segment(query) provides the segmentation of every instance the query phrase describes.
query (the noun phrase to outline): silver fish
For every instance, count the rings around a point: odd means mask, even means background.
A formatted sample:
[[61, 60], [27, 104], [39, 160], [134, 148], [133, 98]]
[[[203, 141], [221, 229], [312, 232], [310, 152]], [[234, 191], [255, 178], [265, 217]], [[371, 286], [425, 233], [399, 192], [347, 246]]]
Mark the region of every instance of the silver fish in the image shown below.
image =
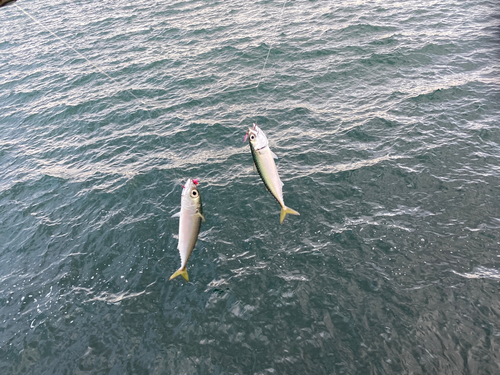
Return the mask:
[[286, 206], [284, 202], [282, 190], [283, 184], [279, 176], [274, 160], [277, 156], [269, 149], [267, 138], [261, 129], [254, 123], [253, 127], [249, 127], [248, 131], [245, 137], [244, 143], [248, 137], [255, 168], [256, 168], [267, 189], [279, 203], [281, 207], [280, 220], [280, 224], [284, 221], [286, 214], [300, 215], [298, 212]]
[[189, 282], [189, 279], [186, 267], [189, 258], [197, 242], [199, 231], [200, 231], [201, 221], [205, 222], [205, 218], [202, 211], [202, 204], [200, 195], [197, 188], [198, 180], [188, 179], [183, 189], [181, 197], [181, 211], [173, 215], [172, 217], [179, 217], [180, 219], [179, 225], [178, 248], [181, 260], [181, 267], [168, 279], [171, 280], [181, 274], [185, 280]]

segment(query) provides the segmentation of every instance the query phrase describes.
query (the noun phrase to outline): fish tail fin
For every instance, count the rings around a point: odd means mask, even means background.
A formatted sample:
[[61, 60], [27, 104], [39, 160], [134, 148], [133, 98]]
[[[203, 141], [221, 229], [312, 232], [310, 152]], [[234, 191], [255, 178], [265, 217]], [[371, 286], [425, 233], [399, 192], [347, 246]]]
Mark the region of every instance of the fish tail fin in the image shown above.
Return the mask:
[[180, 275], [188, 282], [189, 282], [189, 278], [188, 275], [187, 270], [184, 266], [184, 268], [181, 268], [174, 273], [169, 279], [169, 281]]
[[280, 219], [280, 223], [284, 223], [283, 222], [285, 218], [286, 214], [299, 215], [300, 215], [299, 212], [296, 211], [292, 209], [285, 206], [283, 206], [281, 210]]

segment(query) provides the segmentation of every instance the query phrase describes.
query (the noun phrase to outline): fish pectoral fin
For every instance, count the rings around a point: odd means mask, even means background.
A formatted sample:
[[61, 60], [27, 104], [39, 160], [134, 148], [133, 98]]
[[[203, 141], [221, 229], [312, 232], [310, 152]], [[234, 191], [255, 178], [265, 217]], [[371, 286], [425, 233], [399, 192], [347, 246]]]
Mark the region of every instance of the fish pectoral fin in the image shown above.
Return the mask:
[[185, 282], [189, 282], [189, 278], [188, 275], [187, 270], [184, 266], [184, 268], [181, 268], [174, 273], [169, 279], [169, 281], [180, 275], [187, 281]]
[[202, 219], [202, 222], [205, 222], [206, 220], [203, 214], [198, 212], [197, 215], [198, 216]]
[[181, 212], [178, 212], [176, 213], [171, 216], [172, 218], [176, 218], [181, 216]]
[[272, 156], [274, 159], [278, 159], [278, 157], [274, 152], [270, 151]]
[[257, 173], [258, 171], [257, 167], [254, 161], [253, 166], [253, 172]]
[[300, 215], [299, 212], [296, 211], [292, 209], [285, 206], [283, 207], [282, 207], [280, 215], [280, 223], [284, 223], [283, 222], [285, 218], [286, 214], [299, 215]]

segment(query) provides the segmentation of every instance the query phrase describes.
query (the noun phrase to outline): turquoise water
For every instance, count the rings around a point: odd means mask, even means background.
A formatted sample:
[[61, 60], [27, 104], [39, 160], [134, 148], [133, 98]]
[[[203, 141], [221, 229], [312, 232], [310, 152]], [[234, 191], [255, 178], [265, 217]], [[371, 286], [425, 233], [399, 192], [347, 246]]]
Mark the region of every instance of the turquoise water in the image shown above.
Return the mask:
[[[0, 10], [0, 374], [496, 374], [500, 372], [500, 114], [500, 9], [494, 1], [287, 1], [213, 1], [39, 1], [18, 0], [17, 4], [42, 24], [37, 23], [14, 4]], [[188, 266], [190, 282], [167, 279], [180, 265], [177, 243], [178, 220], [170, 216], [179, 211], [182, 183], [188, 178], [198, 178], [206, 219]], [[254, 121], [264, 130], [276, 155], [287, 205], [301, 212], [279, 224], [279, 206], [252, 169], [252, 157], [243, 135]]]

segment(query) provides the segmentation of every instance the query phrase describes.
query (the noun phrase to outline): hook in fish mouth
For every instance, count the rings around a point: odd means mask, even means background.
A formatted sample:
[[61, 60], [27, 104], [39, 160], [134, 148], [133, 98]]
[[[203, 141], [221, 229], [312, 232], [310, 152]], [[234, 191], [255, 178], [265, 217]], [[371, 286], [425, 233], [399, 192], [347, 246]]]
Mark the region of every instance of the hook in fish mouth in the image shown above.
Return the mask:
[[[248, 133], [250, 132], [247, 132], [244, 138], [244, 141], [243, 142], [245, 143], [248, 137]], [[257, 124], [255, 123], [253, 123], [253, 125], [254, 131], [257, 127]]]
[[[198, 186], [199, 183], [199, 179], [194, 179], [190, 180], [194, 183], [194, 185]], [[187, 188], [186, 187], [186, 185], [182, 185], [183, 189]]]

